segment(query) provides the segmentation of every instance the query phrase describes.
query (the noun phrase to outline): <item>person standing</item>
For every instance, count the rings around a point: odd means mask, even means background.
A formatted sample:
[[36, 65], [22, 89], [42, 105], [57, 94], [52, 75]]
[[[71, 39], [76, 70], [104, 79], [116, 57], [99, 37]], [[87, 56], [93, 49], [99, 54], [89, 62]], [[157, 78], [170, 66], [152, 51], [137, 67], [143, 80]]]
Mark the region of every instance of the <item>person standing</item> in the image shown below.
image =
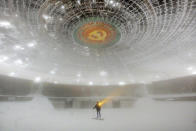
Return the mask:
[[97, 100], [95, 107], [94, 105], [93, 109], [96, 109], [97, 113], [97, 119], [100, 118], [101, 120], [101, 106], [99, 102]]

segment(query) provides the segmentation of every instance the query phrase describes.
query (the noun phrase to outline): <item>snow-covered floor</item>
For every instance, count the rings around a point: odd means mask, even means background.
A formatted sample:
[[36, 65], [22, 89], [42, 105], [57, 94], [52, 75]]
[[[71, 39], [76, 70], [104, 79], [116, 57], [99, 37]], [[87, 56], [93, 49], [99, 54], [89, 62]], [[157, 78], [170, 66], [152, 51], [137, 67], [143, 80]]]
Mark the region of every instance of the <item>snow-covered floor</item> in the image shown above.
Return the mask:
[[146, 98], [139, 99], [136, 103], [133, 108], [119, 109], [102, 109], [102, 115], [104, 118], [104, 120], [99, 120], [91, 119], [96, 116], [95, 110], [89, 109], [79, 109], [59, 110], [55, 110], [47, 99], [43, 97], [39, 97], [30, 102], [0, 102], [0, 131], [196, 131], [196, 102], [171, 102], [173, 101], [164, 102], [154, 101], [150, 99]]

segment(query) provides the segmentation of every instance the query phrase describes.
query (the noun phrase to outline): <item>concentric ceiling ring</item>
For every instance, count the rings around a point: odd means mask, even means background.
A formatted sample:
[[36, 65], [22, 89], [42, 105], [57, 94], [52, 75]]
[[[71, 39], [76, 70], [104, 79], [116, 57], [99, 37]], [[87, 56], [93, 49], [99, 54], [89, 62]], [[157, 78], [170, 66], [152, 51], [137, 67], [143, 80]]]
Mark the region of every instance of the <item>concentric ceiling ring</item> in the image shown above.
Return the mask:
[[[43, 29], [47, 31], [50, 36], [64, 41], [64, 43], [69, 43], [71, 44], [78, 43], [83, 46], [91, 47], [95, 49], [109, 47], [115, 44], [124, 44], [127, 40], [136, 42], [136, 38], [130, 38], [131, 34], [138, 30], [133, 25], [139, 21], [141, 24], [139, 27], [146, 23], [146, 18], [140, 6], [131, 1], [121, 1], [117, 0], [115, 1], [107, 0], [95, 1], [91, 0], [85, 1], [74, 1], [46, 0], [42, 5], [39, 11], [40, 24]], [[132, 4], [132, 8], [128, 7], [128, 3]], [[141, 27], [146, 29], [146, 26]], [[141, 32], [141, 35], [146, 32]]]

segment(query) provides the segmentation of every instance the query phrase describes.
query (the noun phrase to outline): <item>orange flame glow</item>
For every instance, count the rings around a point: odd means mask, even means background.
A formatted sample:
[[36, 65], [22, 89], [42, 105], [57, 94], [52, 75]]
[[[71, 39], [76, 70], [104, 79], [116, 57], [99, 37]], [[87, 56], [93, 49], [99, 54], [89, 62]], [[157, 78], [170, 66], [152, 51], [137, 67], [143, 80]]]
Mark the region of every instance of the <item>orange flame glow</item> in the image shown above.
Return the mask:
[[102, 104], [104, 104], [110, 101], [115, 97], [120, 96], [123, 92], [123, 88], [118, 88], [116, 89], [107, 97], [99, 102], [98, 104], [100, 107], [104, 105]]

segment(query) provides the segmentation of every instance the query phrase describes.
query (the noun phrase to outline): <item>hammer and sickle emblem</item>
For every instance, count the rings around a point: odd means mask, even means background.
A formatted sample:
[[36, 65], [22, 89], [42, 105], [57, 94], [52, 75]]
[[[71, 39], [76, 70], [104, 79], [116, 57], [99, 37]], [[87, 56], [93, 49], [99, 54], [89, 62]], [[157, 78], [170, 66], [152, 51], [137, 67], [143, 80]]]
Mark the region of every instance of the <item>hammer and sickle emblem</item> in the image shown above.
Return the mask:
[[91, 32], [90, 31], [88, 38], [91, 40], [100, 41], [104, 41], [107, 35], [107, 33], [103, 30], [95, 30]]

